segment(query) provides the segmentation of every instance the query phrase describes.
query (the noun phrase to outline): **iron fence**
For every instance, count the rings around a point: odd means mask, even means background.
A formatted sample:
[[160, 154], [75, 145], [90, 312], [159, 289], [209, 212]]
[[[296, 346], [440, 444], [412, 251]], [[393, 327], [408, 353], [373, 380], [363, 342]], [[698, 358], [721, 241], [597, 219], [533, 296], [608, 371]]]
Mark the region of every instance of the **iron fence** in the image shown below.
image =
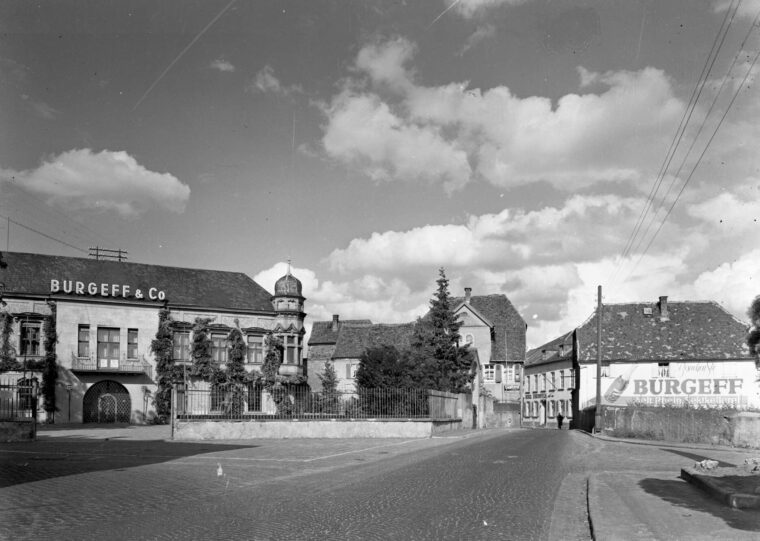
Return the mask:
[[457, 405], [458, 395], [439, 391], [412, 389], [363, 389], [328, 392], [316, 392], [303, 387], [265, 389], [257, 384], [234, 388], [229, 386], [202, 390], [197, 389], [177, 390], [175, 396], [176, 417], [180, 420], [226, 419], [233, 420], [291, 419], [296, 420], [344, 419], [452, 419], [457, 417]]
[[31, 420], [36, 419], [38, 383], [35, 379], [28, 378], [5, 377], [0, 380], [0, 420], [5, 421]]

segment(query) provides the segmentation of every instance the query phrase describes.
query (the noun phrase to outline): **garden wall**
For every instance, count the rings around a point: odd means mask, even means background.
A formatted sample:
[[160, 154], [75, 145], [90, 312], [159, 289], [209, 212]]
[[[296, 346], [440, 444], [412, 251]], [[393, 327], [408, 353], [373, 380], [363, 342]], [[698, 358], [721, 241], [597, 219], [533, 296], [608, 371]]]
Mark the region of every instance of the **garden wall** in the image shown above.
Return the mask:
[[[603, 407], [603, 432], [614, 437], [633, 438], [674, 442], [695, 443], [760, 448], [760, 414], [752, 412], [739, 412], [735, 410], [726, 410], [695, 408], [663, 407], [632, 407]], [[589, 408], [590, 426], [588, 430], [593, 429], [593, 408]]]
[[272, 439], [295, 438], [424, 438], [440, 432], [461, 428], [462, 423], [461, 419], [432, 420], [326, 420], [314, 421], [310, 420], [218, 421], [213, 420], [201, 421], [175, 421], [173, 440], [226, 440], [268, 438]]

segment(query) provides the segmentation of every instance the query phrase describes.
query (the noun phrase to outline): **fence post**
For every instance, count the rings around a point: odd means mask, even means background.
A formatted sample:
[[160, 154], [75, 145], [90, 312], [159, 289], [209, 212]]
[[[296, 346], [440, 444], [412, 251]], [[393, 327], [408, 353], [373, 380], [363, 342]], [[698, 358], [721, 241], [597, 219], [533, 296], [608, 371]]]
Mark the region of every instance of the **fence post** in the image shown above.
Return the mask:
[[171, 390], [170, 418], [171, 432], [171, 439], [174, 439], [175, 424], [176, 402], [176, 389], [174, 385], [172, 385]]

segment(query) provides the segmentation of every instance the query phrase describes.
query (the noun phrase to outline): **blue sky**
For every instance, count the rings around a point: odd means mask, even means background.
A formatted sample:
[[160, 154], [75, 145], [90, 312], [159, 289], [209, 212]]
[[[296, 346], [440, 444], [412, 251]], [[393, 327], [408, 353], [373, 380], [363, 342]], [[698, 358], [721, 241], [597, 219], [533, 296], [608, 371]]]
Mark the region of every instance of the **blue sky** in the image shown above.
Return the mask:
[[[0, 249], [82, 256], [93, 245], [129, 250], [130, 261], [246, 272], [270, 289], [290, 258], [304, 285], [310, 319], [362, 317], [381, 322], [408, 321], [425, 312], [439, 267], [445, 267], [455, 295], [468, 285], [475, 294], [507, 293], [529, 324], [529, 344], [536, 345], [581, 323], [595, 307], [596, 284], [604, 285], [605, 303], [644, 300], [717, 300], [740, 318], [758, 292], [760, 192], [757, 66], [751, 63], [760, 46], [759, 28], [747, 35], [760, 8], [758, 1], [597, 1], [435, 0], [408, 2], [288, 1], [120, 1], [34, 3], [8, 0], [0, 10]], [[722, 24], [730, 25], [668, 168], [660, 172]], [[661, 183], [629, 254], [626, 245], [658, 179]]]

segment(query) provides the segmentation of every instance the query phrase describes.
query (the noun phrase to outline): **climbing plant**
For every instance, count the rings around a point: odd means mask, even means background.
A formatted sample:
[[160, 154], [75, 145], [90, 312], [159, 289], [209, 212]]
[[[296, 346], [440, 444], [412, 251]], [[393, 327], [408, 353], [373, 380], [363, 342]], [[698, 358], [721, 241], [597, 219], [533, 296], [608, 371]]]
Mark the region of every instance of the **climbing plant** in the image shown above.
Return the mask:
[[196, 318], [193, 328], [193, 336], [191, 348], [191, 353], [192, 365], [191, 374], [210, 382], [216, 371], [212, 359], [212, 344], [210, 336], [209, 325], [213, 318]]
[[13, 333], [13, 316], [8, 312], [0, 311], [0, 372], [2, 372], [21, 369], [21, 365], [16, 359], [16, 351], [12, 344], [11, 337]]
[[159, 323], [155, 337], [151, 342], [151, 352], [155, 355], [156, 365], [156, 375], [157, 389], [153, 398], [153, 402], [159, 419], [166, 419], [171, 412], [171, 390], [174, 382], [178, 379], [173, 359], [173, 341], [172, 320], [170, 310], [162, 308], [159, 312]]
[[238, 415], [242, 413], [244, 409], [244, 405], [246, 386], [249, 379], [244, 365], [247, 347], [242, 332], [239, 328], [233, 328], [228, 337], [230, 345], [225, 371], [226, 379], [225, 385], [227, 398], [226, 403], [226, 409], [228, 413]]
[[54, 423], [54, 414], [56, 410], [56, 383], [58, 376], [58, 368], [56, 350], [57, 339], [56, 324], [56, 318], [57, 308], [55, 303], [48, 302], [51, 312], [45, 319], [44, 326], [45, 331], [44, 342], [45, 355], [42, 370], [42, 390], [44, 410], [47, 412], [47, 422]]

